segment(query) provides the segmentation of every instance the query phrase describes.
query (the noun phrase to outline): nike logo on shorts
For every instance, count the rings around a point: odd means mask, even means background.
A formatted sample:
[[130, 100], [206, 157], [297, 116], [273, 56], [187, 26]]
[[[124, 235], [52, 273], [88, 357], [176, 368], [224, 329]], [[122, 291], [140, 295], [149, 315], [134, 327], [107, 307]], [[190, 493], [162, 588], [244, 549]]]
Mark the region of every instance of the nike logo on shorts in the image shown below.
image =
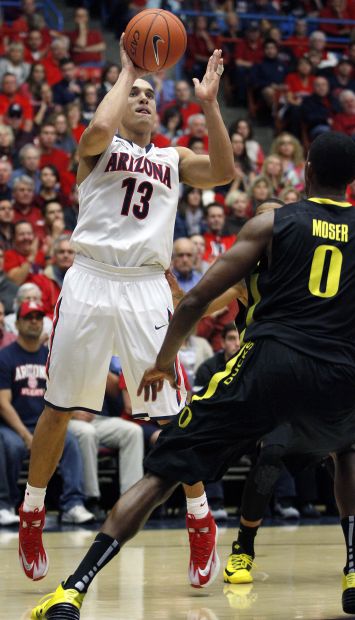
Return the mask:
[[168, 325], [167, 323], [159, 326], [155, 325], [155, 330], [158, 330]]

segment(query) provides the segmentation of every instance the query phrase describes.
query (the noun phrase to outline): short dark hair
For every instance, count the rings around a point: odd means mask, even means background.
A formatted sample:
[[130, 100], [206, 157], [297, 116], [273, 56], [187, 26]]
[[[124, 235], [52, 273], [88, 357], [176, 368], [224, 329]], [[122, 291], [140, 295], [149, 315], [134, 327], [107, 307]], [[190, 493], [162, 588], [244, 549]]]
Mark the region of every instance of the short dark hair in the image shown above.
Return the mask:
[[62, 59], [61, 59], [59, 63], [60, 67], [63, 68], [63, 66], [67, 65], [68, 64], [74, 64], [73, 60], [71, 58], [67, 57]]
[[235, 323], [233, 322], [232, 322], [225, 324], [222, 330], [222, 338], [225, 339], [228, 333], [232, 331], [237, 331], [237, 328]]
[[312, 142], [308, 156], [308, 161], [311, 163], [314, 174], [318, 183], [326, 188], [342, 189], [355, 179], [355, 141], [345, 134], [338, 132], [328, 132], [320, 135]]

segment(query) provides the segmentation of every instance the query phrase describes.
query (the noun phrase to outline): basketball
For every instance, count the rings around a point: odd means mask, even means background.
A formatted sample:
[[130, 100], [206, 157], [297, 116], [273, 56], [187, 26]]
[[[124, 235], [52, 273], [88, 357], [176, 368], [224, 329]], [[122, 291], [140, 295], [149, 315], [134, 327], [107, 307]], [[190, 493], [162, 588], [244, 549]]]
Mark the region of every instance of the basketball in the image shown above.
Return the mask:
[[142, 11], [132, 18], [126, 27], [124, 39], [124, 45], [127, 53], [134, 64], [148, 72], [154, 72], [163, 69], [168, 69], [178, 62], [186, 49], [187, 37], [185, 28], [180, 19], [179, 19], [169, 11], [157, 9], [148, 9]]

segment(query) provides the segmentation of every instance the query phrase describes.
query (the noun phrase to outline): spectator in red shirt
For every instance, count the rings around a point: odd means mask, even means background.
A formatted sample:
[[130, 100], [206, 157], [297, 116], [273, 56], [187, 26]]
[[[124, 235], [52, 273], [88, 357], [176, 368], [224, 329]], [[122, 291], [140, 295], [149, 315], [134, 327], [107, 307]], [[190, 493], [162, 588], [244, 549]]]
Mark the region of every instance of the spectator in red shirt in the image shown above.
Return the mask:
[[335, 53], [331, 51], [327, 50], [327, 39], [325, 33], [321, 31], [317, 30], [318, 31], [313, 31], [309, 38], [309, 50], [308, 57], [314, 51], [315, 51], [321, 54], [321, 59], [316, 69], [327, 69], [336, 65], [338, 61]]
[[308, 58], [305, 56], [298, 59], [296, 71], [288, 74], [285, 80], [287, 90], [285, 95], [286, 99], [285, 105], [281, 105], [279, 112], [282, 116], [284, 123], [284, 127], [294, 135], [301, 138], [301, 106], [304, 99], [312, 94], [314, 81], [315, 77], [312, 73], [313, 69], [312, 65]]
[[17, 80], [16, 76], [10, 73], [5, 73], [2, 80], [0, 98], [0, 123], [2, 122], [11, 104], [16, 103], [22, 107], [24, 120], [23, 125], [23, 130], [30, 132], [32, 128], [33, 111], [30, 103], [27, 98], [20, 94], [18, 88]]
[[295, 30], [293, 34], [286, 39], [285, 43], [290, 46], [295, 57], [299, 58], [303, 56], [308, 52], [309, 48], [309, 40], [307, 34], [307, 22], [303, 19], [297, 19], [295, 23]]
[[192, 92], [190, 86], [188, 82], [184, 80], [180, 80], [176, 82], [175, 91], [175, 99], [165, 106], [164, 107], [161, 113], [163, 116], [167, 109], [173, 108], [177, 108], [180, 112], [183, 120], [183, 129], [187, 128], [188, 119], [191, 115], [201, 113], [203, 108], [197, 103], [192, 101]]
[[46, 74], [46, 78], [50, 87], [60, 81], [63, 77], [60, 65], [61, 60], [69, 56], [69, 41], [67, 37], [60, 37], [53, 40], [50, 46], [50, 50], [48, 54], [41, 62], [44, 67]]
[[14, 133], [11, 127], [4, 124], [0, 124], [0, 159], [4, 159], [8, 160], [13, 163], [14, 151]]
[[41, 155], [40, 166], [41, 168], [47, 165], [55, 166], [59, 173], [67, 171], [69, 166], [70, 157], [66, 152], [54, 147], [54, 145], [57, 139], [57, 135], [55, 127], [52, 123], [47, 122], [41, 126], [39, 138], [39, 147], [41, 151]]
[[351, 90], [355, 93], [355, 81], [353, 75], [353, 69], [352, 64], [349, 58], [344, 56], [339, 59], [338, 65], [334, 67], [333, 74], [329, 76], [329, 81], [330, 89], [332, 96], [339, 97], [340, 93], [344, 90]]
[[87, 9], [83, 7], [79, 7], [75, 9], [74, 22], [77, 25], [75, 30], [67, 33], [71, 44], [71, 56], [76, 65], [93, 65], [98, 63], [102, 64], [103, 60], [103, 53], [106, 49], [106, 45], [99, 30], [90, 30], [89, 21], [89, 13]]
[[343, 90], [339, 97], [339, 101], [341, 106], [342, 111], [335, 115], [333, 125], [333, 130], [341, 132], [346, 134], [349, 136], [355, 136], [355, 94], [350, 90]]
[[67, 110], [67, 115], [69, 126], [71, 130], [72, 135], [76, 142], [79, 143], [81, 135], [85, 130], [86, 126], [81, 121], [81, 106], [79, 102], [75, 102], [68, 105]]
[[44, 234], [44, 219], [41, 210], [36, 205], [34, 198], [34, 184], [33, 179], [24, 175], [16, 178], [13, 184], [14, 212], [14, 223], [21, 221], [24, 221], [30, 223], [36, 236], [42, 238]]
[[9, 184], [13, 169], [10, 161], [6, 159], [0, 159], [0, 200], [4, 199], [11, 200], [12, 198], [12, 193], [11, 188]]
[[54, 240], [53, 247], [53, 258], [51, 264], [45, 268], [44, 273], [32, 276], [31, 281], [35, 282], [42, 292], [42, 296], [43, 304], [46, 309], [46, 315], [53, 319], [54, 309], [56, 304], [63, 284], [64, 278], [66, 273], [73, 263], [75, 253], [70, 244], [70, 235], [66, 234], [62, 234]]
[[177, 140], [176, 145], [179, 146], [187, 147], [192, 137], [193, 138], [198, 138], [203, 140], [205, 151], [208, 152], [208, 138], [206, 122], [204, 114], [195, 114], [190, 116], [188, 120], [188, 132], [183, 135]]
[[207, 230], [203, 235], [206, 245], [203, 259], [209, 262], [213, 262], [217, 257], [224, 253], [233, 245], [236, 240], [236, 235], [224, 234], [225, 219], [225, 215], [223, 206], [217, 203], [212, 203], [206, 207], [206, 218]]
[[[320, 11], [319, 15], [321, 18], [334, 19], [347, 20], [353, 18], [351, 14], [347, 8], [345, 0], [328, 0], [327, 6]], [[331, 36], [339, 37], [349, 35], [350, 29], [349, 24], [343, 25], [336, 23], [321, 23], [320, 26], [321, 30]]]
[[217, 45], [216, 37], [210, 36], [208, 21], [205, 15], [198, 15], [195, 19], [192, 33], [187, 36], [187, 44], [189, 52], [186, 57], [185, 69], [187, 74], [192, 78], [195, 77], [201, 80], [205, 73], [206, 65], [209, 59]]
[[25, 52], [24, 57], [26, 62], [30, 63], [32, 65], [39, 62], [46, 53], [47, 50], [44, 44], [42, 34], [40, 30], [36, 29], [29, 30], [29, 32], [27, 37], [25, 41]]
[[20, 286], [27, 281], [31, 281], [31, 275], [43, 271], [45, 265], [45, 257], [42, 251], [38, 251], [38, 239], [35, 237], [32, 226], [29, 222], [19, 221], [14, 226], [14, 248], [6, 251], [5, 252], [4, 270], [11, 281]]
[[163, 148], [167, 147], [171, 145], [171, 142], [169, 138], [160, 132], [160, 119], [158, 114], [156, 114], [155, 124], [154, 125], [152, 129], [151, 137], [151, 141], [155, 146], [159, 148]]
[[247, 100], [247, 85], [251, 70], [254, 64], [260, 62], [263, 58], [263, 49], [261, 33], [257, 25], [250, 24], [247, 28], [243, 39], [236, 44], [234, 55], [234, 60], [235, 66], [232, 78], [237, 87], [237, 98], [235, 103], [246, 104]]
[[21, 5], [22, 12], [20, 16], [12, 23], [12, 30], [20, 34], [24, 34], [27, 33], [30, 27], [30, 24], [36, 14], [36, 6], [34, 0], [22, 0]]

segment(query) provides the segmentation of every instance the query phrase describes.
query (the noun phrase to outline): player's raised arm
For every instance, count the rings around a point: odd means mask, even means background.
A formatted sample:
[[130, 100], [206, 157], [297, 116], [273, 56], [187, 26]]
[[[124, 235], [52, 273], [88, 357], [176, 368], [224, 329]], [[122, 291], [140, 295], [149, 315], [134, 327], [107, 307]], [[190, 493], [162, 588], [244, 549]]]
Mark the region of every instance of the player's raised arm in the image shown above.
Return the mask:
[[122, 34], [120, 42], [120, 55], [122, 68], [118, 79], [112, 88], [106, 95], [98, 107], [89, 125], [82, 135], [79, 145], [79, 153], [80, 157], [87, 157], [99, 155], [108, 147], [119, 126], [121, 119], [127, 105], [127, 100], [135, 80], [148, 72], [135, 66], [128, 56], [124, 48], [123, 42], [124, 34]]
[[179, 172], [181, 181], [194, 187], [207, 188], [228, 183], [234, 179], [235, 175], [234, 159], [230, 140], [221, 115], [217, 98], [221, 76], [223, 72], [222, 50], [215, 50], [210, 58], [202, 82], [194, 77], [195, 94], [202, 107], [206, 120], [208, 130], [209, 150], [209, 155], [197, 155], [187, 148], [177, 147], [180, 158]]
[[175, 388], [174, 361], [183, 341], [196, 323], [205, 313], [207, 308], [211, 301], [242, 279], [254, 268], [262, 255], [269, 250], [273, 232], [274, 212], [272, 211], [254, 218], [246, 223], [239, 233], [237, 243], [228, 251], [216, 260], [196, 286], [185, 295], [176, 309], [170, 323], [162, 346], [156, 360], [155, 366], [145, 372], [140, 384], [138, 393], [144, 392], [145, 401], [150, 398], [150, 391], [154, 401], [156, 394], [161, 388], [163, 379], [167, 379]]

